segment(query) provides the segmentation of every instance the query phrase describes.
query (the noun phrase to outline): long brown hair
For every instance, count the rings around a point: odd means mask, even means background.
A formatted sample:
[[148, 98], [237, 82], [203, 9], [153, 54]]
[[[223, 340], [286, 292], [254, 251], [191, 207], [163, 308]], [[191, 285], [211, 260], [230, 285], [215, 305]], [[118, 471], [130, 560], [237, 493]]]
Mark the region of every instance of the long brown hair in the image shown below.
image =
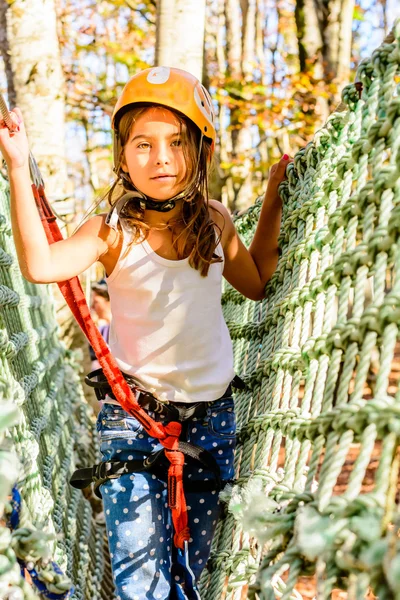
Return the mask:
[[[165, 108], [174, 114], [179, 124], [186, 167], [186, 175], [182, 182], [184, 193], [181, 213], [177, 219], [167, 225], [172, 231], [172, 243], [179, 259], [189, 257], [189, 263], [191, 267], [199, 271], [202, 276], [207, 276], [210, 264], [223, 261], [215, 252], [221, 236], [221, 228], [210, 218], [209, 209], [208, 176], [212, 158], [212, 151], [210, 143], [206, 139], [201, 137], [201, 132], [191, 121], [176, 111]], [[130, 179], [129, 174], [122, 171], [122, 165], [123, 153], [135, 121], [143, 115], [151, 106], [141, 106], [132, 108], [123, 114], [118, 123], [118, 130], [121, 151], [117, 163], [116, 173], [118, 178], [111, 187], [107, 195], [109, 203], [112, 207], [125, 193], [136, 189]], [[132, 245], [148, 237], [150, 226], [143, 221], [144, 211], [136, 200], [128, 200], [120, 214], [126, 221], [132, 231]], [[216, 233], [216, 227], [218, 231], [218, 237]]]

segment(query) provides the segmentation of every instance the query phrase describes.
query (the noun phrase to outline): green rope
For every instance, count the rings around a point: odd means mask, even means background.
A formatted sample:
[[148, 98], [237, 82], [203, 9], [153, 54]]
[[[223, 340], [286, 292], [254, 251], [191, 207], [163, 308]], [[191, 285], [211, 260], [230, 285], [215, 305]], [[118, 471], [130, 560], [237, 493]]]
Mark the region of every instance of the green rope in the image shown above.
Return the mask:
[[[91, 465], [98, 460], [97, 434], [94, 430], [94, 418], [84, 399], [79, 381], [78, 366], [72, 353], [67, 351], [59, 340], [50, 286], [34, 286], [22, 278], [19, 271], [10, 227], [8, 185], [0, 178], [0, 432], [0, 551], [0, 596], [3, 600], [20, 599], [33, 600], [39, 597], [36, 586], [28, 584], [21, 575], [19, 560], [29, 569], [35, 568], [39, 584], [44, 584], [48, 592], [62, 596], [73, 586], [72, 598], [76, 600], [111, 599], [113, 594], [109, 565], [104, 560], [104, 526], [97, 525], [93, 518], [91, 505], [78, 490], [71, 489], [67, 482], [75, 467]], [[15, 506], [9, 502], [11, 489], [15, 484], [22, 497], [18, 527], [12, 527], [9, 521]], [[61, 569], [61, 575], [54, 565]]]
[[[235, 366], [249, 388], [236, 394], [239, 431], [236, 461], [237, 483], [222, 495], [229, 511], [216, 536], [207, 573], [202, 578], [201, 587], [205, 600], [242, 598], [245, 588], [250, 599], [299, 598], [296, 588], [299, 577], [316, 576], [318, 597], [329, 598], [334, 589], [346, 587], [351, 597], [363, 598], [369, 587], [381, 598], [400, 596], [397, 486], [400, 425], [400, 397], [393, 373], [393, 359], [399, 343], [400, 291], [400, 25], [398, 21], [392, 34], [359, 68], [355, 79], [363, 85], [361, 99], [357, 83], [343, 89], [341, 110], [332, 114], [315, 139], [296, 155], [280, 191], [284, 203], [278, 268], [266, 288], [266, 300], [252, 304], [226, 284], [222, 303], [234, 345]], [[235, 222], [246, 246], [252, 241], [260, 210], [260, 200]], [[339, 493], [335, 488], [351, 450], [355, 462]], [[372, 456], [378, 456], [378, 466], [367, 489], [363, 487]]]

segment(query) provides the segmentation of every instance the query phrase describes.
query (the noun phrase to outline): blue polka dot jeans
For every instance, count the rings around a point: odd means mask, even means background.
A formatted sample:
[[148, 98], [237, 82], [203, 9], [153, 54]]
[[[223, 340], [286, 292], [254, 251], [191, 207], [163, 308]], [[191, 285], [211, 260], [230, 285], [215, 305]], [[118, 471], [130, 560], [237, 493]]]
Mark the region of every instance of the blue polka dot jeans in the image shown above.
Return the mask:
[[[100, 488], [103, 499], [110, 553], [117, 600], [200, 600], [199, 593], [188, 584], [188, 578], [197, 582], [208, 560], [212, 539], [220, 512], [220, 506], [217, 490], [201, 491], [201, 482], [198, 487], [199, 491], [185, 492], [188, 508], [189, 527], [191, 534], [188, 550], [184, 557], [173, 545], [173, 532], [171, 512], [168, 507], [167, 484], [150, 472], [126, 474], [117, 479], [108, 480]], [[220, 468], [221, 480], [227, 481], [233, 478], [233, 469], [236, 428], [233, 398], [225, 398], [208, 404], [206, 416], [188, 421], [187, 441], [203, 447], [213, 455]], [[124, 461], [141, 458], [162, 448], [157, 439], [148, 436], [138, 421], [116, 405], [105, 402], [98, 416], [97, 427], [100, 436], [102, 459]], [[192, 481], [206, 481], [213, 478], [212, 473], [198, 463], [185, 465], [185, 476]], [[150, 413], [155, 420], [166, 422], [164, 417]]]

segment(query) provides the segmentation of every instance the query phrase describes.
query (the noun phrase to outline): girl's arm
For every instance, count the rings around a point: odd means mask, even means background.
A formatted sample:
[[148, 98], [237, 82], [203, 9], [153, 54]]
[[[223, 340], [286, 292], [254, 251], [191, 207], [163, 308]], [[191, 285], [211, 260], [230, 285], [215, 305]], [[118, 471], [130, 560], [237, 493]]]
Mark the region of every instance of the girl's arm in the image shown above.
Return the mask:
[[32, 191], [29, 170], [29, 148], [21, 113], [17, 108], [11, 112], [12, 119], [19, 125], [19, 131], [11, 134], [5, 125], [4, 121], [0, 121], [0, 149], [7, 163], [10, 184], [12, 229], [19, 263], [22, 274], [28, 280], [35, 283], [45, 283], [62, 281], [81, 273], [107, 252], [110, 244], [110, 238], [115, 238], [115, 234], [104, 222], [104, 216], [97, 216], [89, 220], [72, 236], [65, 240], [49, 245], [38, 213]]
[[278, 163], [272, 166], [267, 188], [260, 214], [259, 220], [253, 240], [248, 251], [240, 239], [228, 211], [219, 204], [218, 208], [222, 213], [225, 219], [224, 232], [225, 241], [224, 246], [225, 263], [224, 276], [232, 286], [245, 296], [253, 300], [263, 299], [265, 286], [275, 270], [278, 262], [278, 239], [280, 228], [282, 209], [282, 203], [278, 193], [278, 187], [285, 177], [285, 170], [291, 159], [285, 154]]

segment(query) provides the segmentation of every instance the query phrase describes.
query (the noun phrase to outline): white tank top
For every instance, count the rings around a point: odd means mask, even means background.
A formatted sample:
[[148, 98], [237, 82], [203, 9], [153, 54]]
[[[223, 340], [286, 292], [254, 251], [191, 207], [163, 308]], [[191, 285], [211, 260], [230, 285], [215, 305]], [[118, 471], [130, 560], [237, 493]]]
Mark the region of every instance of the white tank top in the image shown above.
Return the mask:
[[[232, 342], [222, 313], [221, 293], [223, 262], [211, 264], [206, 278], [189, 265], [188, 259], [178, 260], [165, 259], [154, 252], [147, 241], [133, 245], [126, 251], [130, 238], [129, 230], [121, 217], [120, 221], [124, 236], [123, 246], [119, 260], [112, 273], [107, 279], [112, 315], [109, 343], [110, 348], [121, 370], [137, 379], [140, 384], [161, 400], [176, 402], [198, 402], [215, 400], [223, 395], [234, 375]], [[116, 207], [108, 216], [108, 224], [115, 227], [120, 207]], [[214, 252], [223, 258], [223, 250], [220, 243]]]

